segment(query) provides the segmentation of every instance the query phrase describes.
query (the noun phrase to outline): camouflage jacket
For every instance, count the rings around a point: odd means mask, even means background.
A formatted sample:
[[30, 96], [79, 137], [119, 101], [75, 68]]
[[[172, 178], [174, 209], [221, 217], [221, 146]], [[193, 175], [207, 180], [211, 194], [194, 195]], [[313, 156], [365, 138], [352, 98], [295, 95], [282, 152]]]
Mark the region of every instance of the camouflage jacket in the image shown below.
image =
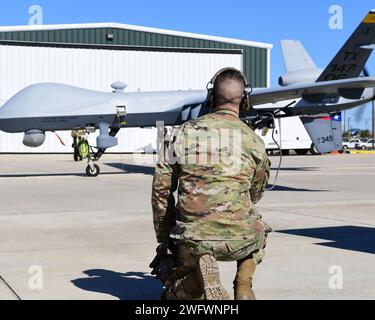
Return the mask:
[[[243, 240], [252, 239], [259, 230], [260, 217], [257, 213], [255, 205], [262, 197], [268, 181], [270, 172], [270, 163], [267, 157], [263, 141], [246, 125], [239, 119], [236, 113], [228, 110], [221, 110], [187, 123], [173, 130], [165, 139], [164, 146], [160, 152], [153, 183], [152, 198], [155, 231], [159, 242], [165, 241], [170, 237], [180, 239], [203, 240]], [[178, 200], [176, 205], [174, 194], [177, 190]]]

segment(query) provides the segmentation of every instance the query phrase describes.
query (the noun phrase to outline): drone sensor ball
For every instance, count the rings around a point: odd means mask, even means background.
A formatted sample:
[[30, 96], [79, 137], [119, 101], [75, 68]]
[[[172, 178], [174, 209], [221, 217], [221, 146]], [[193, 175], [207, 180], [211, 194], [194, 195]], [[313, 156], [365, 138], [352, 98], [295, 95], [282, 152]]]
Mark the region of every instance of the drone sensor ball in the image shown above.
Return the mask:
[[23, 143], [24, 145], [28, 147], [35, 148], [40, 147], [45, 141], [45, 137], [46, 139], [45, 133], [42, 131], [37, 129], [33, 129], [33, 130], [26, 131], [24, 136]]

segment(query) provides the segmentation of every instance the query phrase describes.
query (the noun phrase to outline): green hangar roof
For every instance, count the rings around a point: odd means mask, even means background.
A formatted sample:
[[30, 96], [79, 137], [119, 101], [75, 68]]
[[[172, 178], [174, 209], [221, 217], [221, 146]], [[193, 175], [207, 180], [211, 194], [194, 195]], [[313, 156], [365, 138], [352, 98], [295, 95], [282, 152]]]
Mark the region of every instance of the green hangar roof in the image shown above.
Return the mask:
[[183, 49], [198, 50], [202, 49], [211, 50], [241, 50], [243, 54], [243, 69], [246, 76], [253, 87], [264, 87], [269, 86], [270, 76], [270, 50], [273, 46], [269, 44], [249, 41], [226, 38], [203, 35], [160, 29], [113, 23], [96, 23], [92, 24], [50, 25], [21, 26], [0, 27], [0, 41], [19, 42], [25, 43], [42, 44], [72, 44], [117, 46], [138, 47], [162, 50]]

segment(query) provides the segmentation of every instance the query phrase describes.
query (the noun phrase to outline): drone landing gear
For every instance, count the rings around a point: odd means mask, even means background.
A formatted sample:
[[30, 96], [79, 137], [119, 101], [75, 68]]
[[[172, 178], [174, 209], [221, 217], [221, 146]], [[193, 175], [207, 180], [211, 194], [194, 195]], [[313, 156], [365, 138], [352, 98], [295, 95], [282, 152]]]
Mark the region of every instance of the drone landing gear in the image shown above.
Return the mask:
[[88, 130], [81, 130], [79, 131], [75, 131], [72, 133], [73, 139], [73, 143], [74, 153], [73, 157], [75, 161], [82, 161], [87, 160], [86, 175], [89, 177], [97, 177], [100, 173], [100, 168], [97, 164], [93, 163], [98, 160], [102, 156], [98, 156], [98, 152], [95, 152], [93, 147], [90, 146], [88, 140], [88, 135], [92, 132]]
[[91, 161], [90, 161], [86, 169], [86, 175], [89, 177], [95, 177], [99, 176], [100, 172], [100, 167], [96, 164], [95, 164]]
[[[73, 145], [74, 149], [74, 161], [80, 161], [87, 160], [86, 175], [89, 177], [98, 177], [101, 171], [100, 168], [97, 164], [93, 163], [97, 161], [105, 154], [106, 149], [102, 148], [95, 148], [91, 146], [88, 141], [88, 135], [92, 132], [94, 132], [94, 129], [91, 130], [87, 129], [81, 133], [79, 137], [74, 137], [74, 141]], [[111, 129], [109, 133], [109, 137], [115, 137], [120, 129], [118, 128], [114, 129]]]
[[97, 152], [95, 152], [93, 147], [89, 146], [87, 139], [86, 141], [87, 145], [87, 149], [88, 151], [83, 160], [86, 159], [88, 164], [86, 168], [86, 175], [89, 177], [95, 177], [99, 176], [100, 172], [100, 167], [96, 164], [94, 162], [99, 160], [101, 157], [101, 155], [99, 155], [99, 151]]

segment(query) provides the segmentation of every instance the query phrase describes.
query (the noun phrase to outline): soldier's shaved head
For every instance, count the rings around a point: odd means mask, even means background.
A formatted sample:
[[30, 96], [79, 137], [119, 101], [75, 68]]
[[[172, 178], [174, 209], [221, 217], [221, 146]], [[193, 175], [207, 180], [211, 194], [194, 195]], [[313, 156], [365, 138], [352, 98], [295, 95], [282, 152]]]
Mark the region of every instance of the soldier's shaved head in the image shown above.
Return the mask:
[[243, 98], [245, 89], [245, 82], [240, 72], [233, 70], [228, 70], [219, 75], [216, 80], [214, 84], [214, 88], [213, 92], [214, 98], [214, 108], [220, 108], [239, 109], [239, 107]]

